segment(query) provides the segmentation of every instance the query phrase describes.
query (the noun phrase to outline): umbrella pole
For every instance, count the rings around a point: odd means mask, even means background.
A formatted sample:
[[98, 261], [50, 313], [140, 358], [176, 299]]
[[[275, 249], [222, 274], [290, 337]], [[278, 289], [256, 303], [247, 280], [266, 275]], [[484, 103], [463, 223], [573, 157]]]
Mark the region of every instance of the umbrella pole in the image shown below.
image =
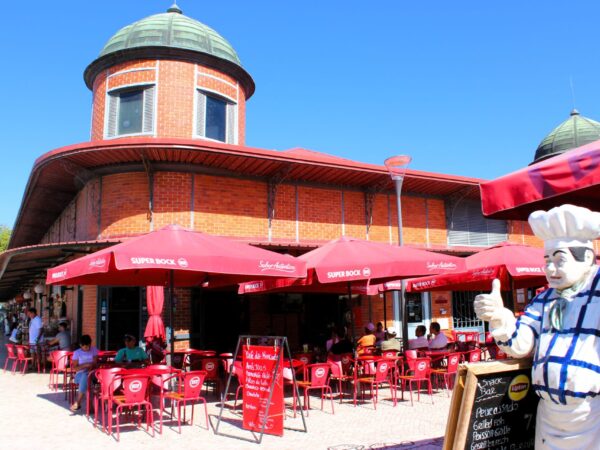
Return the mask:
[[387, 300], [386, 292], [384, 292], [383, 295], [383, 312], [385, 328], [387, 328], [387, 304], [386, 300]]
[[169, 282], [168, 280], [169, 288], [169, 336], [169, 342], [171, 361], [167, 361], [170, 366], [172, 362], [172, 357], [174, 354], [175, 349], [174, 348], [174, 330], [173, 326], [174, 312], [173, 291], [174, 281], [174, 272], [172, 269], [169, 274]]
[[354, 319], [353, 308], [352, 295], [351, 284], [352, 283], [348, 282], [348, 295], [350, 310], [351, 323], [350, 340], [351, 343], [354, 343]]

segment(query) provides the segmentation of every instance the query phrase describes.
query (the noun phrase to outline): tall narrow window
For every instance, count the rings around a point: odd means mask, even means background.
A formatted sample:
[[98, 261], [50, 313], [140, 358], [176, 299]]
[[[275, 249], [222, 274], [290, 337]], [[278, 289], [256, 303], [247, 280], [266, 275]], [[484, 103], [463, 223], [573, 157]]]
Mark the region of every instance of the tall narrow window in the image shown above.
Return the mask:
[[198, 91], [197, 100], [197, 113], [196, 134], [203, 137], [214, 140], [233, 144], [236, 143], [236, 104], [229, 101], [224, 98]]
[[131, 91], [127, 92], [123, 92], [120, 96], [118, 119], [118, 135], [138, 133], [142, 132], [143, 106], [143, 91]]
[[154, 94], [155, 90], [154, 86], [141, 88], [117, 90], [108, 93], [108, 104], [106, 136], [111, 137], [126, 135], [143, 134], [152, 133], [154, 124]]

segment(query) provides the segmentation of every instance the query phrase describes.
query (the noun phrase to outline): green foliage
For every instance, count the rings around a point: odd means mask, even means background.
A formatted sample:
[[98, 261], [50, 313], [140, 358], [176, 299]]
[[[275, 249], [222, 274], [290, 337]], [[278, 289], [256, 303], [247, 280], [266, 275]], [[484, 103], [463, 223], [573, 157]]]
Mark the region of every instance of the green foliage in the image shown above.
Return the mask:
[[11, 233], [11, 229], [4, 225], [0, 225], [0, 252], [1, 252], [5, 251], [8, 245], [10, 239]]

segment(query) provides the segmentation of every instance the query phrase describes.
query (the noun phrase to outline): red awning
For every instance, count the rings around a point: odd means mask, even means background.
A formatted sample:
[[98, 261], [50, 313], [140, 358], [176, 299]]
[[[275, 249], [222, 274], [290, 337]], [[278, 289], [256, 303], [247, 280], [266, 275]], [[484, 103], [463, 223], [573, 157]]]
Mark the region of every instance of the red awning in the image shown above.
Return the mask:
[[600, 140], [599, 140], [527, 167], [492, 181], [481, 183], [482, 210], [485, 216], [502, 219], [516, 219], [525, 220], [531, 212], [541, 209], [546, 210], [558, 205], [568, 203], [589, 208], [598, 212], [600, 197]]

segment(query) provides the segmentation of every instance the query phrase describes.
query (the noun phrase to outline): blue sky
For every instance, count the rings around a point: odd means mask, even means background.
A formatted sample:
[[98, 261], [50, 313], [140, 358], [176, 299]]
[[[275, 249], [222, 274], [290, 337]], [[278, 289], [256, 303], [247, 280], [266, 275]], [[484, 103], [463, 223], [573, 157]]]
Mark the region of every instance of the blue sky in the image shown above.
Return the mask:
[[[411, 154], [413, 169], [491, 179], [529, 164], [541, 139], [568, 116], [573, 106], [570, 83], [573, 79], [576, 106], [584, 116], [600, 120], [600, 79], [597, 22], [600, 12], [599, 2], [517, 1], [425, 1], [375, 0], [368, 2], [334, 0], [209, 2], [202, 0], [178, 0], [183, 13], [214, 28], [232, 44], [258, 87], [247, 105], [247, 145], [271, 149], [302, 147], [378, 165], [393, 154]], [[0, 224], [13, 225], [33, 162], [40, 155], [55, 148], [89, 140], [91, 94], [82, 81], [83, 71], [113, 34], [122, 27], [147, 16], [167, 10], [172, 0], [104, 0], [95, 2], [68, 0], [53, 2], [38, 0], [4, 4], [5, 19], [0, 34], [4, 63], [0, 75], [2, 158]]]

